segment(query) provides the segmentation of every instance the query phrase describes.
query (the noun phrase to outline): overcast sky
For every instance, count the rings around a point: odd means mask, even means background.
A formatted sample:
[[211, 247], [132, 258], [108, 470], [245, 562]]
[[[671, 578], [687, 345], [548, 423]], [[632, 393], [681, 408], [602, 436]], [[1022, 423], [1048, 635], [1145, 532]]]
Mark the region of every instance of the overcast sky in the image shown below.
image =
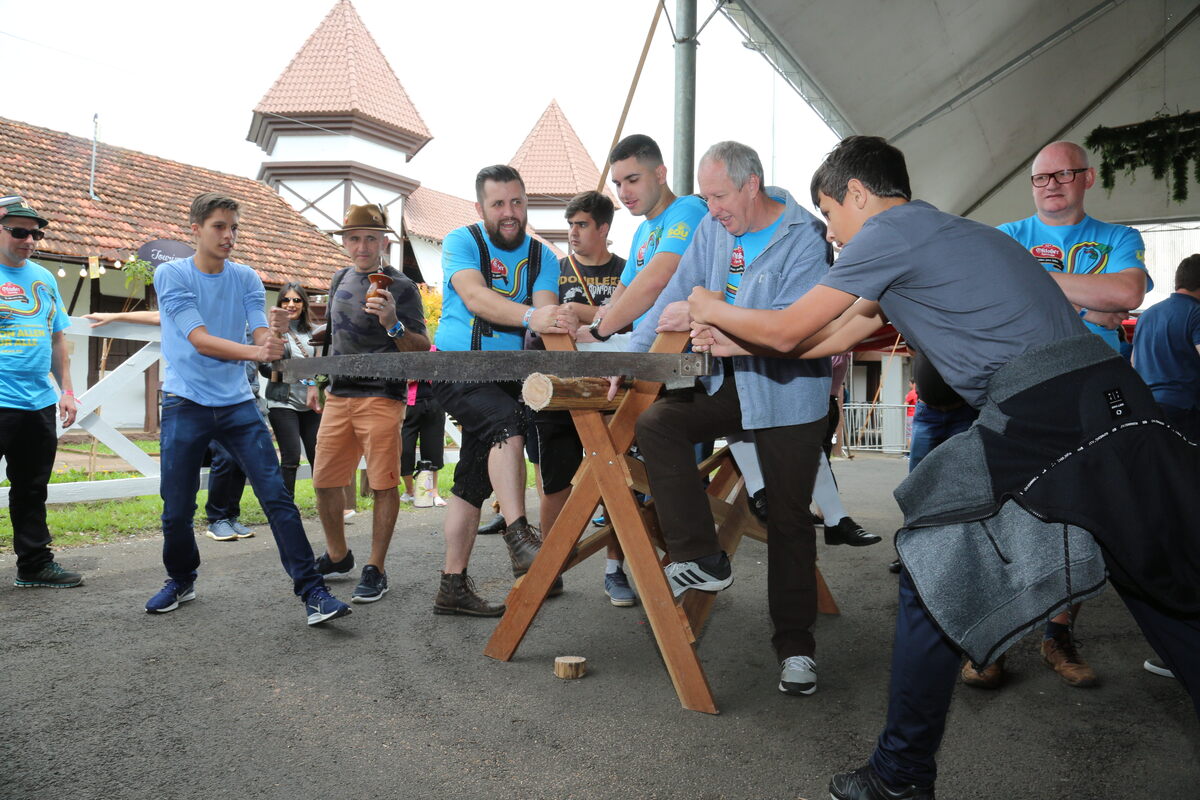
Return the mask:
[[[202, 2], [42, 0], [38, 4], [0, 0], [0, 45], [6, 73], [21, 76], [6, 83], [0, 116], [90, 138], [94, 112], [100, 115], [100, 141], [226, 172], [255, 178], [264, 154], [246, 138], [253, 108], [335, 4], [335, 0], [206, 0]], [[516, 3], [458, 0], [430, 3], [411, 0], [354, 0], [354, 5], [433, 134], [433, 140], [409, 163], [406, 174], [437, 190], [469, 198], [478, 167], [509, 160], [551, 100], [556, 99], [598, 165], [608, 150], [655, 6], [653, 0], [522, 0]], [[744, 47], [732, 24], [719, 13], [701, 34], [698, 53], [696, 154], [721, 139], [737, 139], [758, 149], [770, 182], [784, 186], [806, 205], [809, 176], [836, 139], [758, 53]], [[671, 166], [674, 51], [665, 17], [661, 20], [624, 132], [649, 134], [659, 141]], [[634, 224], [623, 210], [613, 234], [616, 250], [625, 249]], [[714, 10], [712, 0], [698, 0], [700, 23]], [[668, 13], [674, 18], [676, 0], [667, 0]]]

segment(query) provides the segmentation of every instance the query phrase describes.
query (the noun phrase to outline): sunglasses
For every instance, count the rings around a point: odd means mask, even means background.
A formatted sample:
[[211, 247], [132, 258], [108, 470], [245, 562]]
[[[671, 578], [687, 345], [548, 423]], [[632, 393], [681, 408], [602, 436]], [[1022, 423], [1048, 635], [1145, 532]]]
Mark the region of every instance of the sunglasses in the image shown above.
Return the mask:
[[0, 227], [9, 232], [14, 239], [21, 240], [32, 237], [34, 241], [40, 241], [45, 237], [45, 232], [39, 229], [30, 229], [19, 227], [12, 227], [4, 225], [0, 225]]
[[287, 304], [302, 304], [303, 300], [300, 298], [280, 298], [280, 305]]

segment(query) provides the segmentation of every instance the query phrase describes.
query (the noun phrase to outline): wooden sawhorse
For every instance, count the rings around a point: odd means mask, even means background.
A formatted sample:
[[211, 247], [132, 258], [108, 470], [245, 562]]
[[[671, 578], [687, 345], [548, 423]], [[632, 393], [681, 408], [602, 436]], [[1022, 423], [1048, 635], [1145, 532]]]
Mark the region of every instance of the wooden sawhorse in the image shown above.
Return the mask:
[[[672, 683], [684, 708], [714, 714], [719, 712], [695, 649], [696, 637], [711, 610], [716, 593], [689, 591], [684, 594], [682, 604], [677, 604], [663, 572], [654, 544], [663, 546], [654, 509], [638, 505], [632, 490], [649, 491], [642, 463], [625, 455], [634, 441], [636, 418], [656, 400], [662, 384], [636, 380], [608, 423], [598, 410], [571, 410], [571, 414], [585, 451], [572, 491], [552, 529], [544, 534], [543, 546], [526, 575], [514, 584], [506, 601], [507, 609], [484, 651], [487, 656], [506, 661], [511, 659], [549, 592], [555, 578], [607, 545], [614, 534], [622, 549]], [[702, 474], [716, 469], [708, 488], [720, 544], [732, 556], [744, 534], [765, 542], [766, 532], [749, 510], [744, 484], [726, 448], [699, 466]], [[650, 352], [679, 353], [688, 338], [686, 332], [660, 334]], [[610, 525], [580, 541], [596, 506], [603, 501]], [[818, 570], [819, 611], [837, 614], [837, 608]], [[568, 335], [545, 335], [547, 350], [574, 350], [574, 344]]]

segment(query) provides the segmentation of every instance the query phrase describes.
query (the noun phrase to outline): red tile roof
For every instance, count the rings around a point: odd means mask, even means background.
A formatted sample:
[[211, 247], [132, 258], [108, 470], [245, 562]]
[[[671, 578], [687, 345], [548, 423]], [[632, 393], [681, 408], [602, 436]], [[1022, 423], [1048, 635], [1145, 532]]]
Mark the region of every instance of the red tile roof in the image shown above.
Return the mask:
[[[420, 186], [405, 201], [403, 208], [403, 226], [405, 235], [423, 238], [441, 244], [447, 234], [453, 230], [480, 221], [472, 201]], [[548, 245], [560, 258], [566, 256], [559, 248], [539, 235], [532, 226], [527, 226], [528, 233], [536, 239]]]
[[600, 179], [600, 173], [556, 101], [552, 101], [509, 163], [521, 173], [529, 195], [548, 195], [568, 199], [581, 192], [597, 189]]
[[256, 114], [301, 115], [324, 114], [359, 114], [399, 130], [425, 142], [431, 138], [430, 132], [376, 43], [349, 0], [339, 0], [255, 108]]
[[39, 251], [48, 255], [74, 257], [101, 256], [104, 260], [127, 259], [144, 242], [161, 238], [190, 242], [191, 232], [187, 220], [191, 200], [200, 193], [213, 190], [230, 195], [241, 203], [241, 229], [233, 258], [255, 267], [266, 284], [275, 285], [298, 279], [306, 288], [324, 290], [333, 272], [348, 263], [341, 249], [266, 185], [254, 180], [218, 172], [104, 144], [98, 146], [95, 185], [100, 200], [91, 200], [88, 193], [91, 152], [91, 141], [0, 117], [0, 194], [19, 193], [51, 223]]
[[404, 201], [403, 212], [404, 231], [409, 235], [440, 243], [451, 230], [479, 221], [479, 217], [472, 201], [420, 186]]

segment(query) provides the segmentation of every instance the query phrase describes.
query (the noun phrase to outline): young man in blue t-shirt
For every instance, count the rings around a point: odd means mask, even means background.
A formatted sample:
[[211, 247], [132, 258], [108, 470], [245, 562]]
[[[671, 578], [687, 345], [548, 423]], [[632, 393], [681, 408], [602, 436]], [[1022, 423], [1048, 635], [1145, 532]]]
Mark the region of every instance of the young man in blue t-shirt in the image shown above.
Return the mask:
[[639, 325], [673, 276], [698, 224], [707, 213], [704, 201], [695, 196], [676, 197], [667, 183], [667, 170], [659, 146], [648, 135], [634, 134], [621, 140], [609, 155], [611, 178], [620, 200], [633, 215], [645, 218], [635, 233], [628, 258], [617, 287], [608, 303], [599, 309], [588, 330], [601, 342], [631, 325]]
[[[9, 512], [13, 530], [13, 545], [17, 558], [16, 587], [72, 588], [83, 584], [83, 575], [65, 570], [54, 561], [45, 510], [48, 483], [53, 467], [57, 444], [56, 408], [64, 429], [75, 422], [76, 404], [69, 373], [69, 357], [64, 331], [70, 324], [53, 275], [31, 259], [48, 223], [18, 195], [0, 197], [0, 458], [7, 458], [7, 474], [10, 481]], [[62, 391], [61, 398], [50, 380], [51, 373]]]
[[1194, 254], [1182, 260], [1175, 273], [1175, 292], [1166, 299], [1148, 308], [1138, 319], [1133, 344], [1133, 366], [1150, 388], [1169, 423], [1194, 442], [1200, 444], [1200, 254]]
[[[270, 433], [255, 405], [244, 372], [243, 361], [271, 362], [283, 356], [282, 332], [288, 321], [283, 308], [272, 309], [272, 327], [267, 323], [263, 282], [251, 267], [228, 260], [238, 234], [239, 206], [234, 199], [208, 192], [193, 199], [189, 216], [196, 247], [195, 256], [159, 265], [153, 278], [160, 304], [163, 354], [167, 364], [163, 388], [160, 491], [163, 501], [164, 562], [168, 576], [163, 588], [145, 604], [148, 613], [165, 613], [196, 597], [194, 585], [200, 560], [193, 527], [200, 468], [209, 443], [215, 439], [241, 464], [270, 523], [282, 562], [305, 606], [308, 625], [315, 625], [350, 613], [350, 608], [329, 594], [317, 567], [297, 509], [285, 487]], [[249, 327], [254, 344], [243, 344], [245, 328]]]

